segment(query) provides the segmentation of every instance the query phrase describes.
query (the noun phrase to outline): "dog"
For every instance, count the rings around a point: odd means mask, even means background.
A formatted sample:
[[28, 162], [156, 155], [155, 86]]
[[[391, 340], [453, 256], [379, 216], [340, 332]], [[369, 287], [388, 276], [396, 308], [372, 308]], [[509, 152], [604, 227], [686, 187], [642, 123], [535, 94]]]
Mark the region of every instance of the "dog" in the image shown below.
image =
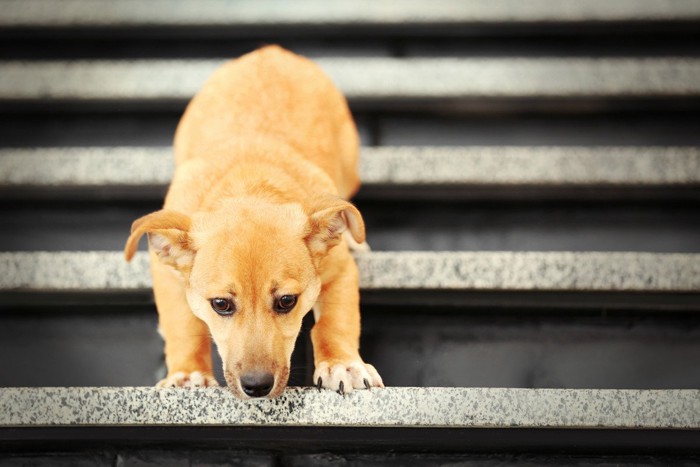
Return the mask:
[[135, 220], [124, 249], [127, 262], [133, 258], [141, 237], [147, 233], [154, 293], [168, 372], [159, 387], [202, 387], [218, 385], [212, 373], [211, 337], [221, 355], [227, 387], [239, 398], [278, 397], [284, 390], [289, 379], [291, 355], [305, 315], [312, 309], [316, 321], [311, 332], [315, 367], [313, 382], [318, 386], [343, 393], [384, 385], [375, 367], [363, 361], [359, 353], [360, 322], [358, 270], [350, 249], [366, 249], [364, 220], [356, 207], [348, 201], [358, 189], [359, 137], [345, 98], [326, 75], [314, 62], [276, 46], [267, 46], [221, 65], [189, 103], [176, 130], [174, 142], [175, 172], [162, 209]]

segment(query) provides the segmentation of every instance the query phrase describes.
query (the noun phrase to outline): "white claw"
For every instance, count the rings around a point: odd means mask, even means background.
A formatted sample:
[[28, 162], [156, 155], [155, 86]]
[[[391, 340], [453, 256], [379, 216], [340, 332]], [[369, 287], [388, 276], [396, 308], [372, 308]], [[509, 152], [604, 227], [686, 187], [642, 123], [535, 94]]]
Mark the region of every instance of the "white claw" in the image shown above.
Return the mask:
[[317, 385], [320, 377], [321, 383], [321, 387], [348, 394], [357, 389], [368, 389], [367, 384], [370, 387], [384, 387], [382, 380], [376, 369], [372, 365], [364, 363], [360, 360], [345, 362], [331, 362], [323, 361], [318, 364], [314, 373], [313, 380]]

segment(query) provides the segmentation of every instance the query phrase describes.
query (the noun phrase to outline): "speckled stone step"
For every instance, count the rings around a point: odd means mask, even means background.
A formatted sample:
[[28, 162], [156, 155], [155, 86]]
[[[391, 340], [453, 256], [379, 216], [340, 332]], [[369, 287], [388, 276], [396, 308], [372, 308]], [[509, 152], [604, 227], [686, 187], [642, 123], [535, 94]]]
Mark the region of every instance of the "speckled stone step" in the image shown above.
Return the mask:
[[[547, 291], [612, 292], [700, 292], [700, 254], [573, 252], [368, 252], [356, 256], [361, 276], [361, 288], [369, 291], [390, 289], [401, 290]], [[0, 291], [55, 291], [135, 291], [147, 289], [151, 287], [147, 253], [139, 252], [131, 263], [125, 263], [122, 252], [0, 252]]]
[[0, 393], [0, 427], [51, 425], [69, 426], [172, 425], [193, 425], [346, 426], [490, 428], [645, 429], [700, 429], [700, 390], [605, 390], [489, 388], [391, 388], [356, 391], [344, 397], [332, 391], [319, 391], [314, 388], [290, 388], [277, 400], [240, 401], [224, 388], [193, 389], [119, 388], [1, 388]]
[[271, 400], [239, 401], [223, 388], [189, 390], [144, 388], [0, 388], [0, 435], [5, 446], [79, 448], [110, 443], [164, 446], [176, 443], [179, 449], [191, 446], [293, 449], [355, 449], [368, 447], [403, 450], [429, 449], [433, 450], [500, 449], [526, 446], [530, 448], [601, 449], [623, 446], [627, 449], [681, 449], [685, 452], [696, 452], [700, 434], [700, 390], [609, 390], [466, 388], [392, 388], [357, 391], [345, 396], [312, 388], [289, 388], [279, 399]]
[[[677, 147], [409, 147], [363, 147], [359, 174], [364, 184], [449, 185], [469, 184], [480, 185], [615, 185], [700, 185], [700, 149]], [[53, 187], [121, 185], [134, 186], [154, 185], [163, 186], [169, 183], [173, 172], [173, 160], [170, 148], [156, 147], [63, 147], [59, 148], [0, 148], [0, 187], [21, 186]]]
[[[606, 99], [690, 98], [700, 96], [700, 60], [692, 58], [470, 58], [321, 58], [316, 62], [328, 72], [350, 101], [360, 105], [419, 105], [437, 102], [454, 107], [464, 103], [476, 106], [481, 102], [495, 100], [530, 106], [540, 100], [601, 98]], [[97, 61], [8, 61], [0, 63], [0, 102], [22, 104], [40, 100], [43, 106], [56, 100], [97, 104], [108, 101], [126, 103], [174, 103], [179, 107], [197, 91], [222, 60], [141, 60]]]
[[626, 22], [679, 21], [700, 18], [700, 6], [691, 0], [676, 0], [672, 2], [660, 2], [656, 0], [559, 0], [555, 2], [544, 0], [482, 0], [466, 2], [456, 2], [449, 0], [434, 0], [427, 9], [422, 2], [403, 2], [400, 8], [389, 8], [385, 3], [368, 0], [336, 0], [330, 8], [326, 2], [315, 0], [302, 0], [289, 4], [282, 2], [269, 4], [265, 2], [212, 0], [195, 4], [183, 1], [155, 0], [144, 2], [137, 0], [107, 1], [62, 0], [59, 7], [52, 0], [16, 0], [3, 2], [3, 14], [0, 18], [0, 27], [38, 27], [57, 28], [61, 27], [212, 26], [229, 26], [233, 29], [268, 26], [333, 26], [337, 27], [358, 25], [384, 27], [400, 24], [418, 25], [429, 24], [457, 24], [480, 25], [492, 23], [519, 24], [561, 22]]

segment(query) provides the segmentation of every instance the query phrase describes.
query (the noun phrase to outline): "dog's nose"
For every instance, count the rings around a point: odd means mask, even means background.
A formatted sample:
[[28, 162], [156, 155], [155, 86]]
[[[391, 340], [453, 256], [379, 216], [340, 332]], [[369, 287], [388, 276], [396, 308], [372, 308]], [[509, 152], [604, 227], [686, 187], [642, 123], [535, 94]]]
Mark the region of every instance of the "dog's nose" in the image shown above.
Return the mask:
[[268, 372], [252, 372], [244, 375], [239, 379], [244, 392], [251, 397], [263, 397], [270, 393], [274, 385], [274, 375]]

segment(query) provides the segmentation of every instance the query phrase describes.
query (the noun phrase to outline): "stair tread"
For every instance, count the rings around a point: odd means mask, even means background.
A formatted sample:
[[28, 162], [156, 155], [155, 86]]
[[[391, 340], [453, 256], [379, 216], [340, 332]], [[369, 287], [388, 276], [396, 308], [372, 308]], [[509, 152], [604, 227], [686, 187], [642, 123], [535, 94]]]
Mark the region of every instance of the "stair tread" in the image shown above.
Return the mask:
[[[360, 287], [365, 290], [476, 290], [619, 292], [696, 292], [700, 290], [700, 254], [624, 252], [370, 252], [356, 255], [360, 276]], [[0, 252], [0, 291], [129, 291], [148, 290], [151, 285], [148, 254], [140, 251], [131, 263], [126, 263], [121, 252], [94, 251], [90, 252]]]
[[497, 428], [694, 429], [700, 428], [700, 390], [527, 389], [517, 388], [391, 388], [355, 391], [348, 395], [342, 396], [332, 391], [319, 391], [314, 388], [290, 388], [276, 400], [240, 401], [225, 388], [179, 389], [86, 387], [82, 388], [0, 388], [0, 426], [161, 425], [243, 425], [292, 426], [350, 426], [470, 428], [481, 427]]
[[[361, 152], [360, 175], [364, 185], [452, 185], [463, 184], [486, 185], [613, 185], [617, 186], [658, 185], [697, 185], [700, 181], [700, 149], [676, 147], [386, 147], [364, 147]], [[54, 147], [0, 149], [0, 187], [24, 186], [43, 187], [63, 186], [68, 187], [115, 185], [142, 186], [164, 186], [170, 182], [173, 170], [173, 160], [170, 147]]]
[[4, 3], [0, 26], [66, 27], [75, 26], [204, 26], [227, 25], [232, 26], [279, 25], [392, 25], [406, 23], [412, 24], [513, 23], [553, 22], [666, 21], [700, 19], [700, 7], [693, 1], [657, 2], [653, 0], [619, 0], [612, 2], [601, 0], [562, 0], [555, 2], [539, 0], [524, 2], [509, 0], [493, 0], [462, 3], [449, 0], [434, 0], [427, 9], [421, 2], [404, 2], [400, 9], [387, 8], [381, 3], [365, 0], [359, 5], [357, 0], [334, 1], [333, 8], [328, 8], [325, 2], [310, 0], [298, 1], [293, 4], [277, 3], [271, 4], [249, 1], [231, 3], [221, 0], [194, 4], [186, 2], [125, 0], [116, 3], [105, 0], [89, 2], [77, 0], [64, 0], [58, 8], [54, 2], [43, 0], [23, 0]]
[[[318, 58], [317, 63], [328, 72], [349, 99], [362, 101], [444, 99], [589, 98], [689, 97], [700, 95], [700, 60], [691, 58], [429, 58]], [[197, 91], [208, 77], [223, 61], [219, 60], [153, 60], [38, 61], [7, 61], [0, 63], [0, 100], [11, 101], [42, 100], [117, 101], [186, 101]]]

